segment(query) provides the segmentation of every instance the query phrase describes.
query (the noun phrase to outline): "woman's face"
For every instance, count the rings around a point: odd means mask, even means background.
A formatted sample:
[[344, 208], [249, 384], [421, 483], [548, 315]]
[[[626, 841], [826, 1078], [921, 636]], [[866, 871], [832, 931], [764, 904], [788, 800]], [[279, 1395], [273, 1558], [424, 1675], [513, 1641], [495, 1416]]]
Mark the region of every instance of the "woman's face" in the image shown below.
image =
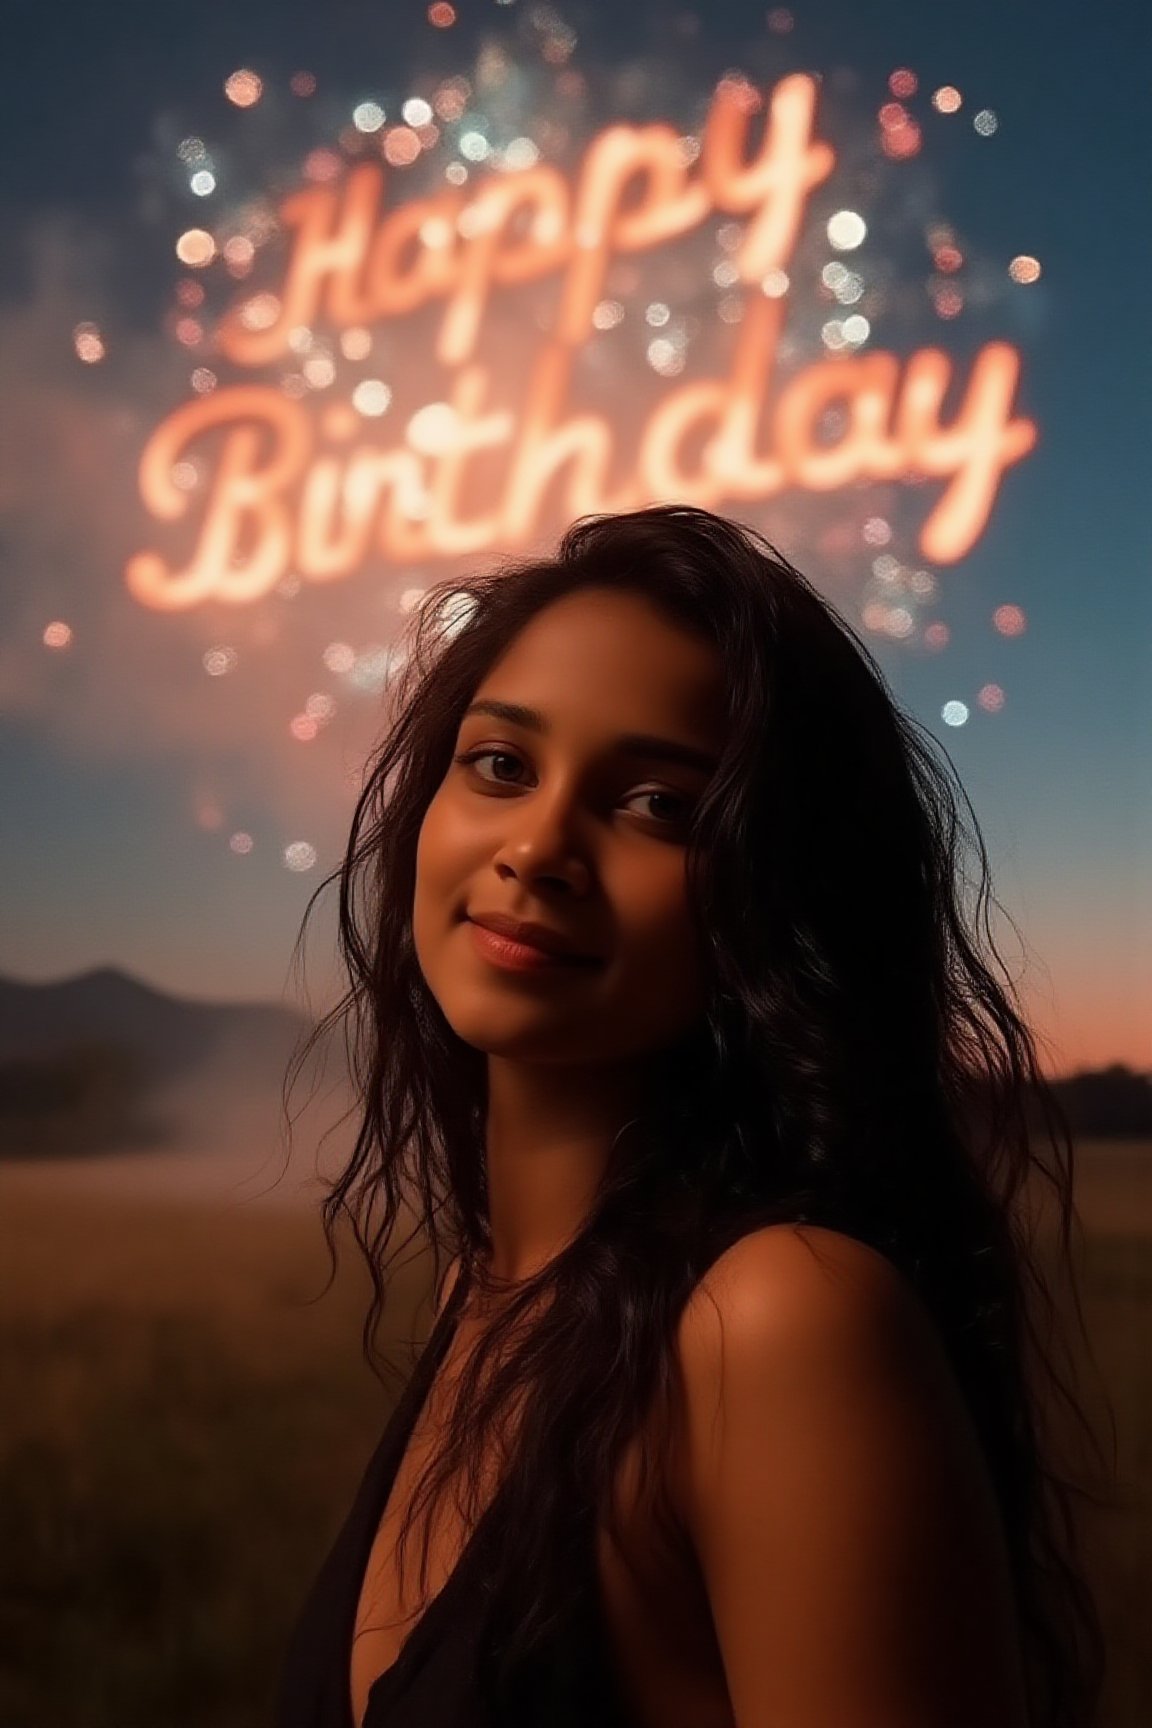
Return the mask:
[[[413, 919], [416, 954], [429, 988], [458, 1037], [491, 1055], [562, 1064], [610, 1063], [659, 1050], [688, 1030], [705, 1008], [704, 970], [689, 917], [685, 872], [688, 816], [704, 791], [725, 738], [724, 693], [719, 657], [712, 645], [675, 625], [642, 596], [594, 588], [554, 601], [528, 623], [482, 681], [473, 699], [536, 710], [544, 726], [489, 713], [468, 713], [460, 725], [454, 756], [492, 751], [470, 763], [452, 762], [426, 813], [418, 843]], [[520, 973], [496, 967], [477, 950], [472, 916], [490, 912], [536, 922], [562, 934], [597, 963]], [[663, 759], [657, 745], [627, 744], [627, 735], [645, 735], [701, 754], [700, 765]]]

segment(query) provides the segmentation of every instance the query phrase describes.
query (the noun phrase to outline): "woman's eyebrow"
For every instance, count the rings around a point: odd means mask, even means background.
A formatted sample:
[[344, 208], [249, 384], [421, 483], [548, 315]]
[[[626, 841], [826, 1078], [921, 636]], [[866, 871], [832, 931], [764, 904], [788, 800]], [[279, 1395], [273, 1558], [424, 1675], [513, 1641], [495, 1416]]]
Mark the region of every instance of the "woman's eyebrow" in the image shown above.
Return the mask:
[[[685, 766], [712, 773], [718, 766], [719, 758], [691, 744], [647, 734], [630, 733], [616, 737], [612, 746], [619, 754]], [[547, 736], [550, 731], [549, 722], [539, 710], [520, 704], [491, 699], [481, 699], [472, 703], [465, 712], [463, 719], [476, 714], [492, 716]]]

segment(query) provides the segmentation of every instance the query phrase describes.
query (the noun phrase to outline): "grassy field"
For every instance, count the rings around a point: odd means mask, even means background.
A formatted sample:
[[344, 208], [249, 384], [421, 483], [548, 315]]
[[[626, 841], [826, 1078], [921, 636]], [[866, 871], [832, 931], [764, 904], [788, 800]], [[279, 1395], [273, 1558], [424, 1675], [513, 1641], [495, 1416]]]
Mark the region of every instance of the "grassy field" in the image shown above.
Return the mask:
[[[0, 1171], [0, 1728], [263, 1728], [288, 1627], [347, 1506], [392, 1402], [362, 1362], [359, 1338], [369, 1285], [351, 1253], [330, 1293], [313, 1305], [328, 1271], [317, 1217], [292, 1208], [69, 1194], [58, 1182], [49, 1192], [33, 1171]], [[1079, 1198], [1088, 1233], [1085, 1281], [1088, 1326], [1118, 1426], [1119, 1504], [1086, 1531], [1109, 1638], [1109, 1676], [1098, 1728], [1146, 1728], [1152, 1720], [1152, 1495], [1152, 1232], [1133, 1204], [1121, 1154]], [[422, 1337], [429, 1320], [426, 1265], [414, 1257], [398, 1287], [390, 1337]], [[1151, 1147], [1131, 1149], [1143, 1170], [1152, 1166]]]

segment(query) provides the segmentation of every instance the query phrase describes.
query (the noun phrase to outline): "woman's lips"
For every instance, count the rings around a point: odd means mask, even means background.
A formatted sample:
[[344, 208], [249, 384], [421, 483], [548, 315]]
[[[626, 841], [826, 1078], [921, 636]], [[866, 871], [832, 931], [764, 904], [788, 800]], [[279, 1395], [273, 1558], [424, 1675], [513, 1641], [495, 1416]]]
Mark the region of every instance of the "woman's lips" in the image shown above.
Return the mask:
[[504, 969], [518, 971], [587, 971], [599, 965], [599, 961], [579, 957], [555, 955], [529, 945], [514, 941], [469, 920], [474, 947], [481, 957]]

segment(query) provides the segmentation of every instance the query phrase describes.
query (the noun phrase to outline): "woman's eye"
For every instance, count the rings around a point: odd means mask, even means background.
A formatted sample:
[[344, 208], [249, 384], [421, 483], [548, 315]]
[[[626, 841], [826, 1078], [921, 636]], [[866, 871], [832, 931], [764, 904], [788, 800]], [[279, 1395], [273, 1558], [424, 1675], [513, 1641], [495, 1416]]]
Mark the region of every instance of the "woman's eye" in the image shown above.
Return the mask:
[[[680, 795], [657, 788], [633, 794], [635, 798], [654, 800], [659, 799], [678, 807], [671, 816], [659, 816], [652, 818], [662, 825], [670, 826], [688, 819], [688, 800]], [[501, 749], [485, 748], [463, 753], [453, 757], [456, 764], [463, 766], [473, 765], [484, 759], [504, 760], [518, 763], [522, 760], [513, 752]], [[497, 777], [494, 784], [515, 784], [515, 782]]]
[[464, 766], [473, 764], [482, 759], [491, 758], [520, 761], [512, 752], [488, 748], [490, 749], [479, 749], [457, 755], [454, 759], [457, 764]]
[[666, 826], [683, 826], [688, 820], [688, 805], [686, 800], [660, 789], [654, 789], [636, 794], [638, 798], [648, 800], [663, 800], [666, 806], [670, 801], [674, 808], [671, 815], [660, 816], [655, 819]]

